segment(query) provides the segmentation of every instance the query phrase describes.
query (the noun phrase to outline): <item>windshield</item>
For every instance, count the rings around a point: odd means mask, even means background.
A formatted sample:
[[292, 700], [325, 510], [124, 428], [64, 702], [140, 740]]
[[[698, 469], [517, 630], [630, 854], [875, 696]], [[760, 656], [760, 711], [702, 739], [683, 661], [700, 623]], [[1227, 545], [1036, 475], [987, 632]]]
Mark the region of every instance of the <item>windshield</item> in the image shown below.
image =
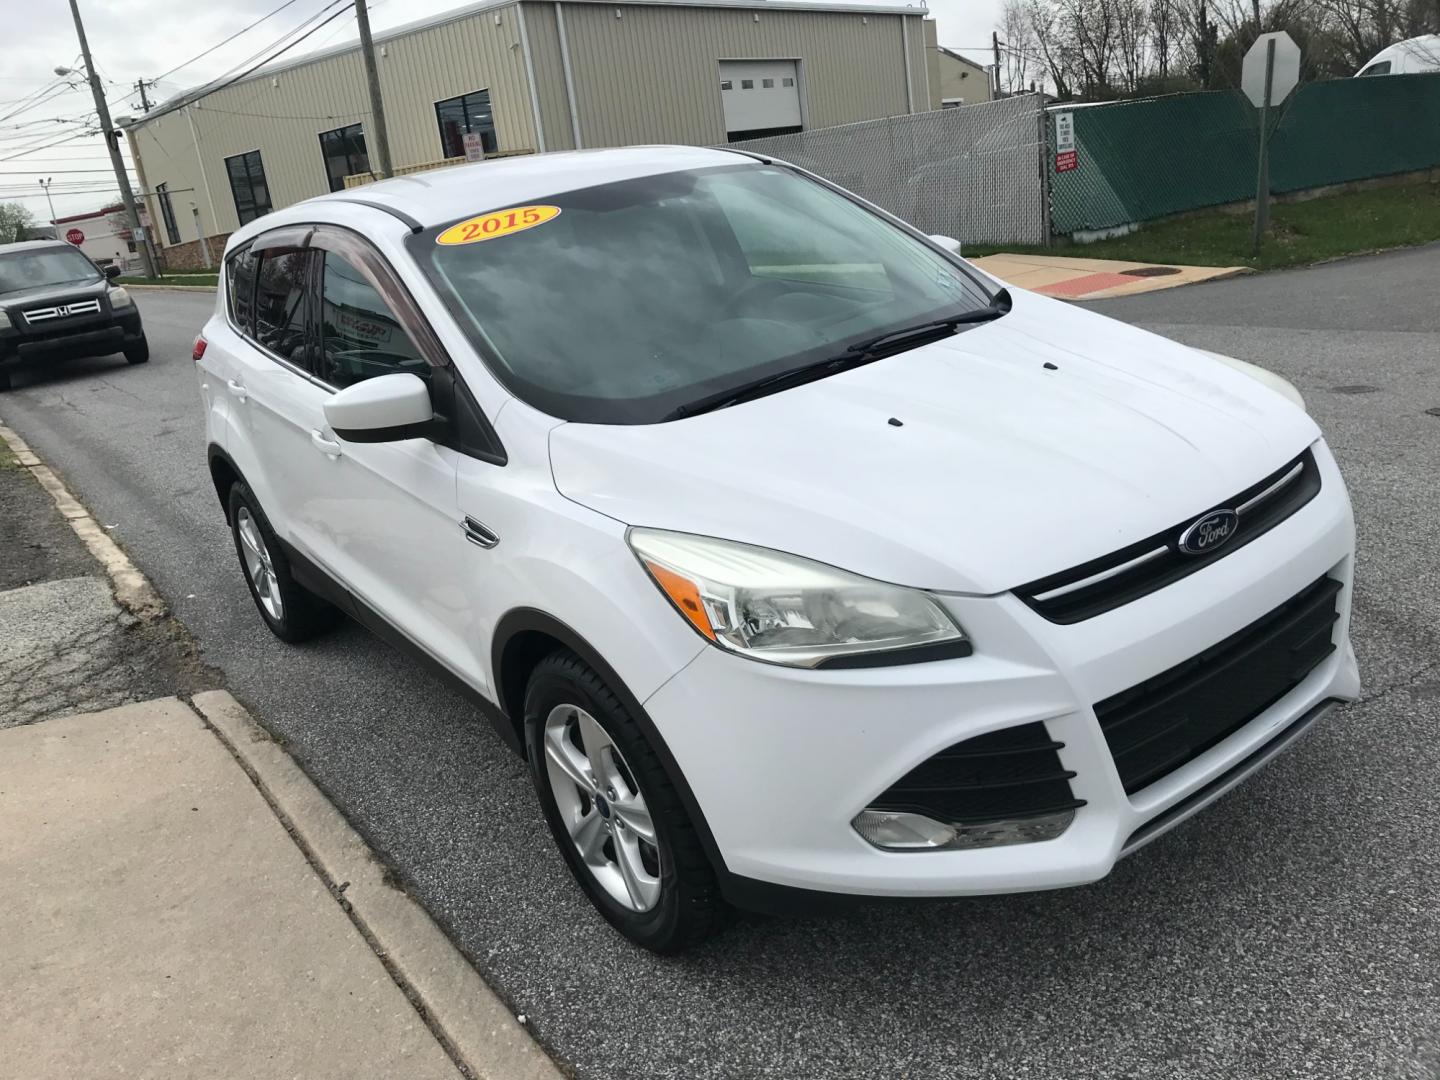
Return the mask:
[[654, 423], [685, 405], [748, 382], [843, 353], [849, 344], [894, 329], [983, 307], [989, 299], [980, 286], [944, 256], [853, 201], [784, 167], [744, 164], [652, 176], [573, 191], [426, 231], [411, 238], [413, 254], [480, 352], [515, 393], [540, 409], [564, 419], [606, 423]]
[[35, 249], [28, 251], [0, 254], [0, 294], [43, 286], [93, 280], [101, 275], [93, 263], [76, 249], [59, 247]]

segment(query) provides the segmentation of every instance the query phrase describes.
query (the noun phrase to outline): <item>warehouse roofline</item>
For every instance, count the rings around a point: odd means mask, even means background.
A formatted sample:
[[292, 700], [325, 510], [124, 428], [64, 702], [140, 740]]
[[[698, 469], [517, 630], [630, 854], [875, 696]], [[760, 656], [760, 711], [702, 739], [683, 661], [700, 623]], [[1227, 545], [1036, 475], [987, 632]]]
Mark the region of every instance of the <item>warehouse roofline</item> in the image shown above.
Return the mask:
[[[547, 0], [551, 2], [574, 4], [605, 4], [611, 6], [689, 7], [795, 11], [852, 14], [906, 15], [926, 16], [930, 10], [923, 4], [842, 3], [806, 2], [802, 0]], [[217, 79], [168, 100], [147, 113], [132, 118], [119, 126], [133, 130], [229, 86], [242, 84], [357, 51], [358, 41], [308, 53], [289, 61], [259, 68], [240, 79]], [[398, 26], [373, 36], [375, 44], [382, 45], [421, 31], [445, 25], [483, 11], [513, 7], [522, 0], [478, 0], [472, 3]]]

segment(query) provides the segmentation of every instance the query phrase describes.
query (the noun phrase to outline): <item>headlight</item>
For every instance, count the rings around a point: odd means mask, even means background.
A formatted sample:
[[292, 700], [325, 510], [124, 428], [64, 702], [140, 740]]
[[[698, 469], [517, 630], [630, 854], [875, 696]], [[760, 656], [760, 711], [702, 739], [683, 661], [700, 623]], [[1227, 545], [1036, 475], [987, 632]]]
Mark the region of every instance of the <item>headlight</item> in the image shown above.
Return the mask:
[[719, 646], [754, 659], [800, 667], [850, 667], [873, 666], [968, 655], [972, 649], [964, 634], [937, 601], [922, 591], [879, 582], [803, 558], [749, 545], [687, 534], [637, 528], [629, 530], [628, 541], [662, 592], [702, 636]]
[[0, 330], [6, 329], [10, 329], [12, 325], [11, 321], [7, 313], [2, 309], [0, 309]]
[[1202, 349], [1196, 349], [1197, 352], [1245, 374], [1282, 395], [1303, 410], [1308, 411], [1302, 395], [1294, 385], [1282, 377], [1259, 366], [1236, 358]]
[[133, 301], [129, 293], [122, 287], [111, 287], [108, 291], [109, 302], [112, 309], [118, 309], [128, 307], [132, 305]]

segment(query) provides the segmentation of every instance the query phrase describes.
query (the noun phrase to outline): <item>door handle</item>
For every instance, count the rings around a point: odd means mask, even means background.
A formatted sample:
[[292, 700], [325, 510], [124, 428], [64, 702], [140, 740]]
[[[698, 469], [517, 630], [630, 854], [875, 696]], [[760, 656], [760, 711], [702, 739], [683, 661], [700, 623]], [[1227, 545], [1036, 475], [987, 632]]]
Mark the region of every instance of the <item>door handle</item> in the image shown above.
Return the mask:
[[467, 515], [460, 523], [466, 539], [471, 543], [486, 549], [495, 547], [499, 542], [499, 537], [484, 525]]
[[311, 430], [310, 435], [311, 444], [317, 449], [332, 457], [339, 457], [343, 451], [340, 442], [328, 439], [320, 430]]
[[228, 392], [242, 403], [246, 401], [248, 396], [248, 392], [243, 384], [237, 380], [227, 380], [226, 385]]

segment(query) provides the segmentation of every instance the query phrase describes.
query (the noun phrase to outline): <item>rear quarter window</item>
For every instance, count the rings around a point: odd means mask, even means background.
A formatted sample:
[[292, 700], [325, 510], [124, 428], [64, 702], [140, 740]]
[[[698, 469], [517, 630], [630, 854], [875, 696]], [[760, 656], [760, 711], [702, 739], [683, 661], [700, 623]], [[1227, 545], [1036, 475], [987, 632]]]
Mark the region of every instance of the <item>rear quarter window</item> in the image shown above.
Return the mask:
[[256, 265], [257, 260], [248, 247], [232, 254], [227, 260], [226, 271], [227, 308], [232, 321], [246, 336], [253, 336], [253, 303]]

